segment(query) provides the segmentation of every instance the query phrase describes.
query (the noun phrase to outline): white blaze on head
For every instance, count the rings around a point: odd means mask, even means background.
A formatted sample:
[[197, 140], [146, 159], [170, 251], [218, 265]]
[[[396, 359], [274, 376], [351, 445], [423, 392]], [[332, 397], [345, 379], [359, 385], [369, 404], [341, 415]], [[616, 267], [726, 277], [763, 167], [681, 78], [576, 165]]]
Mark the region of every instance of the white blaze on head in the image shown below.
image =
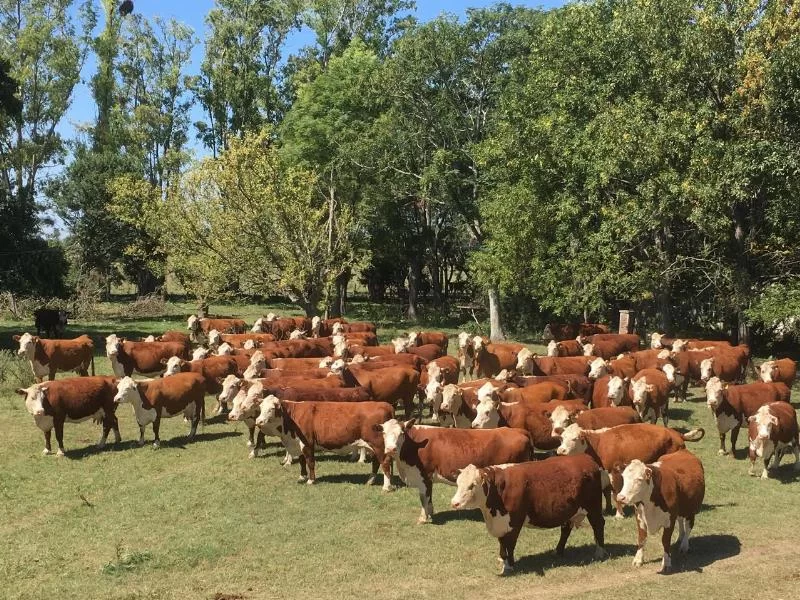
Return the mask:
[[481, 351], [485, 349], [484, 341], [481, 336], [474, 336], [472, 340], [473, 345], [476, 355]]
[[244, 342], [244, 343], [242, 347], [244, 350], [250, 350], [255, 349], [257, 348], [259, 343], [257, 340], [249, 339]]
[[294, 329], [290, 334], [289, 340], [293, 340], [306, 339], [307, 337], [306, 332], [298, 329]]
[[264, 321], [263, 317], [259, 317], [255, 322], [251, 330], [252, 333], [259, 333], [263, 332], [263, 325]]
[[334, 360], [333, 357], [325, 357], [320, 360], [320, 362], [318, 366], [320, 368], [326, 369], [330, 367]]
[[217, 329], [212, 329], [208, 335], [208, 343], [210, 347], [218, 347], [222, 342], [221, 334]]
[[280, 400], [275, 395], [269, 395], [261, 401], [259, 414], [255, 422], [257, 426], [262, 428], [282, 417]]
[[141, 398], [138, 391], [137, 385], [135, 380], [128, 376], [126, 376], [119, 380], [117, 387], [117, 393], [114, 398], [114, 403], [131, 402], [141, 402]]
[[265, 318], [265, 321], [270, 322], [274, 321], [278, 318], [276, 314], [271, 312], [267, 314]]
[[106, 353], [108, 357], [116, 356], [119, 350], [120, 340], [116, 334], [112, 334], [107, 336], [105, 340], [106, 344]]
[[676, 353], [681, 352], [685, 350], [687, 346], [686, 340], [681, 339], [677, 339], [673, 341], [672, 350]]
[[36, 384], [26, 388], [20, 388], [16, 390], [17, 394], [25, 396], [25, 400], [26, 410], [33, 416], [40, 416], [45, 414], [43, 403], [45, 398], [47, 386], [46, 384]]
[[259, 409], [264, 390], [262, 383], [257, 381], [246, 390], [240, 388], [234, 399], [231, 411], [228, 415], [228, 420], [237, 421], [248, 417], [252, 418]]
[[671, 352], [667, 349], [663, 350], [657, 354], [657, 358], [660, 359], [665, 360], [670, 358], [671, 356]]
[[227, 403], [234, 399], [234, 398], [240, 389], [243, 381], [235, 375], [229, 373], [222, 382], [222, 390], [218, 397], [219, 403]]
[[680, 377], [677, 374], [677, 370], [675, 366], [671, 364], [664, 364], [661, 369], [665, 374], [668, 380], [673, 386], [677, 384], [677, 377]]
[[656, 333], [655, 332], [651, 334], [651, 349], [659, 349], [663, 347], [661, 340], [664, 334]]
[[723, 394], [724, 386], [721, 380], [717, 377], [710, 378], [706, 384], [707, 405], [712, 409], [716, 409], [723, 401]]
[[755, 415], [749, 417], [748, 421], [756, 424], [756, 437], [750, 439], [750, 447], [758, 457], [768, 456], [772, 453], [773, 445], [771, 438], [772, 431], [778, 424], [778, 420], [776, 416], [772, 414], [768, 404], [760, 407]]
[[555, 340], [551, 340], [548, 344], [547, 349], [547, 357], [558, 357], [558, 344]]
[[617, 500], [624, 504], [634, 504], [649, 501], [653, 491], [654, 484], [652, 480], [652, 469], [639, 460], [635, 458], [624, 470], [622, 474], [623, 482], [622, 490], [617, 495]]
[[710, 357], [701, 361], [700, 367], [701, 375], [701, 381], [707, 381], [714, 375], [713, 368], [715, 361], [714, 357]]
[[174, 356], [168, 359], [165, 366], [165, 371], [163, 374], [164, 377], [176, 374], [181, 371], [181, 366], [183, 361], [180, 357]]
[[330, 368], [331, 372], [336, 375], [341, 375], [344, 371], [346, 367], [345, 361], [340, 358], [335, 360], [331, 363]]
[[20, 336], [19, 343], [18, 355], [28, 357], [26, 358], [32, 359], [34, 355], [35, 349], [36, 338], [27, 332]]
[[451, 506], [455, 509], [466, 509], [483, 507], [486, 502], [486, 496], [483, 489], [483, 483], [479, 469], [474, 464], [469, 464], [459, 473], [456, 482], [457, 489], [451, 500]]
[[517, 362], [516, 366], [517, 370], [525, 371], [528, 361], [532, 360], [534, 355], [528, 348], [524, 348], [517, 354]]
[[374, 431], [383, 433], [384, 445], [384, 450], [387, 455], [392, 456], [400, 453], [405, 436], [406, 431], [414, 426], [415, 418], [404, 423], [395, 419], [391, 419], [380, 425], [373, 425]]
[[348, 346], [346, 341], [342, 340], [337, 343], [334, 343], [333, 353], [334, 357], [339, 358], [347, 358], [348, 354]]
[[584, 436], [584, 432], [579, 425], [573, 423], [563, 430], [561, 434], [561, 443], [556, 451], [558, 455], [573, 455], [585, 452], [588, 446]]
[[417, 339], [419, 335], [419, 332], [413, 331], [409, 331], [408, 336], [409, 344], [413, 346], [417, 345]]
[[391, 343], [393, 344], [395, 353], [397, 354], [407, 352], [410, 345], [409, 339], [404, 337], [399, 337], [392, 340]]
[[773, 381], [773, 373], [776, 366], [776, 361], [767, 361], [762, 363], [760, 367], [760, 377], [762, 381], [768, 383]]
[[192, 314], [187, 321], [187, 327], [190, 331], [194, 331], [198, 330], [200, 325], [198, 317]]
[[468, 346], [471, 345], [470, 335], [466, 332], [461, 331], [458, 335], [458, 344], [459, 348], [463, 350]]
[[646, 403], [649, 394], [653, 393], [655, 389], [653, 385], [647, 383], [646, 377], [642, 377], [632, 383], [631, 390], [632, 388], [632, 399], [634, 406], [641, 407]]
[[232, 345], [227, 342], [225, 342], [218, 346], [216, 353], [218, 356], [231, 355], [233, 354], [233, 349]]
[[155, 336], [151, 334], [151, 335], [146, 336], [142, 341], [144, 342], [151, 343], [156, 341]]
[[552, 436], [559, 436], [572, 422], [572, 416], [567, 408], [563, 406], [557, 406], [552, 412], [550, 418], [552, 424]]
[[344, 329], [343, 324], [339, 322], [335, 322], [337, 323], [334, 323], [331, 330], [333, 335], [335, 335], [342, 334]]
[[428, 383], [425, 388], [426, 400], [436, 405], [440, 405], [442, 399], [443, 387], [441, 382], [434, 379], [429, 379]]
[[463, 392], [456, 384], [447, 384], [442, 391], [442, 398], [440, 407], [440, 411], [456, 414], [460, 408], [463, 401]]
[[586, 356], [592, 356], [594, 351], [594, 344], [590, 343], [589, 343], [583, 346], [583, 355]]
[[428, 376], [430, 380], [441, 381], [443, 377], [443, 372], [441, 368], [438, 363], [434, 362], [430, 362], [427, 366], [427, 370]]
[[262, 368], [266, 368], [266, 361], [265, 356], [261, 350], [257, 350], [251, 355], [249, 363], [252, 366], [261, 366]]
[[499, 410], [500, 402], [495, 393], [493, 396], [487, 397], [479, 401], [476, 407], [476, 415], [471, 424], [472, 428], [477, 429], [481, 429], [494, 428], [498, 427], [500, 418]]
[[613, 406], [620, 406], [624, 400], [625, 382], [623, 378], [619, 376], [611, 376], [608, 382], [607, 391], [607, 396]]
[[590, 370], [588, 376], [591, 379], [598, 379], [608, 374], [608, 365], [604, 359], [598, 357], [590, 363]]

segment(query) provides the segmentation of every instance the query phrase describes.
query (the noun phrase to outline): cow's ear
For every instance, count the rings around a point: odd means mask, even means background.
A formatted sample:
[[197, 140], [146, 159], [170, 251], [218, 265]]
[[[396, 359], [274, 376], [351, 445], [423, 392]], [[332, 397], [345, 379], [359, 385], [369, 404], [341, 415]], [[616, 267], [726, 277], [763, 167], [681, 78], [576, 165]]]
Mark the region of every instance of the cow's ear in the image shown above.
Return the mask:
[[544, 418], [550, 419], [552, 415], [552, 412], [550, 411], [545, 411], [544, 416], [546, 417]]
[[628, 384], [630, 384], [631, 379], [630, 377], [626, 377], [623, 379], [623, 383], [627, 385]]
[[649, 393], [654, 393], [656, 390], [655, 386], [652, 384], [647, 384], [646, 387], [646, 391]]
[[644, 472], [645, 480], [649, 482], [652, 478], [652, 470], [650, 467], [646, 467]]
[[373, 424], [372, 428], [373, 432], [379, 433], [383, 433], [383, 428], [382, 424]]
[[403, 423], [403, 430], [406, 431], [414, 426], [415, 422], [416, 422], [416, 418], [413, 418]]
[[168, 361], [169, 360], [165, 358], [161, 358], [159, 362], [163, 365], [167, 365]]
[[776, 416], [772, 415], [770, 415], [770, 420], [769, 420], [771, 424], [777, 426], [778, 424], [778, 420]]
[[553, 429], [553, 433], [557, 436], [561, 436], [563, 434], [564, 428], [560, 427]]
[[27, 389], [23, 388], [17, 388], [15, 391], [16, 394], [27, 397]]
[[21, 336], [19, 335], [13, 335], [12, 338], [14, 341], [19, 342], [19, 341], [21, 338]]

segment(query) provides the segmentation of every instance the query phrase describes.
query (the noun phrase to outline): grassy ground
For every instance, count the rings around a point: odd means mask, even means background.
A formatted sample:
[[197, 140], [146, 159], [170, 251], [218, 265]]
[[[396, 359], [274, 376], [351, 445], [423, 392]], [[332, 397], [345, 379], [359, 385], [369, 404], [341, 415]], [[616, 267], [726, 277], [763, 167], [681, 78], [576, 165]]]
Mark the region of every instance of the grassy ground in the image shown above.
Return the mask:
[[[66, 458], [42, 457], [43, 439], [9, 382], [0, 386], [0, 430], [4, 431], [0, 462], [0, 573], [3, 598], [149, 599], [264, 598], [337, 598], [370, 596], [377, 598], [602, 598], [796, 598], [800, 567], [793, 561], [796, 545], [794, 527], [800, 517], [797, 482], [789, 457], [775, 479], [764, 482], [747, 476], [747, 460], [718, 457], [713, 422], [697, 389], [691, 402], [671, 408], [674, 427], [704, 426], [710, 434], [693, 448], [705, 462], [707, 485], [705, 507], [698, 517], [690, 556], [675, 559], [676, 574], [659, 577], [660, 538], [650, 538], [643, 568], [631, 568], [635, 537], [634, 520], [605, 522], [610, 560], [593, 562], [590, 529], [574, 531], [562, 560], [554, 555], [557, 530], [525, 530], [517, 546], [518, 575], [498, 578], [497, 543], [486, 532], [479, 513], [449, 510], [453, 487], [434, 485], [435, 524], [415, 526], [419, 505], [416, 493], [402, 488], [390, 495], [364, 485], [369, 468], [331, 455], [319, 457], [317, 486], [297, 485], [298, 467], [281, 468], [277, 444], [263, 458], [247, 460], [245, 427], [211, 419], [195, 443], [185, 444], [186, 424], [173, 418], [162, 424], [162, 450], [133, 446], [138, 431], [129, 405], [119, 409], [123, 443], [101, 453], [93, 449], [100, 430], [89, 423], [65, 426]], [[189, 307], [177, 306], [172, 317], [147, 320], [119, 320], [76, 324], [72, 332], [86, 331], [98, 338], [111, 331], [136, 336], [182, 326]], [[0, 334], [3, 343], [24, 324], [2, 322]], [[250, 318], [261, 313], [261, 307], [241, 307], [233, 312]], [[97, 357], [97, 373], [110, 373], [107, 359]]]

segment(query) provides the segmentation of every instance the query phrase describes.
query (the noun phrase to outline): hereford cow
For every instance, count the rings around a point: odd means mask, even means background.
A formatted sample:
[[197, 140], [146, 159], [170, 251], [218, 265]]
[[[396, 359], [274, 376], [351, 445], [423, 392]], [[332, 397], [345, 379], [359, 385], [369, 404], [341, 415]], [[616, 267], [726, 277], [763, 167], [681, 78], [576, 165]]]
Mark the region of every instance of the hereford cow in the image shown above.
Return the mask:
[[422, 508], [418, 523], [431, 523], [433, 514], [432, 489], [434, 479], [454, 485], [459, 471], [470, 464], [481, 467], [499, 464], [525, 462], [533, 457], [533, 449], [528, 435], [525, 431], [504, 428], [481, 431], [430, 427], [414, 427], [415, 419], [404, 422], [391, 419], [373, 427], [375, 431], [382, 434], [386, 455], [395, 459], [400, 476], [408, 486], [417, 488]]
[[187, 328], [193, 341], [200, 343], [204, 341], [211, 330], [214, 329], [222, 333], [245, 333], [247, 330], [247, 325], [243, 320], [229, 317], [221, 318], [199, 318], [192, 314], [187, 320]]
[[519, 344], [515, 346], [499, 344], [485, 344], [481, 336], [473, 336], [474, 360], [476, 367], [476, 373], [478, 378], [487, 377], [493, 377], [503, 370], [511, 370], [517, 368], [519, 352], [525, 348]]
[[342, 376], [346, 384], [350, 387], [360, 386], [365, 388], [375, 400], [389, 403], [390, 405], [395, 406], [402, 402], [405, 414], [411, 416], [414, 406], [413, 401], [418, 387], [420, 374], [411, 367], [394, 365], [373, 371], [361, 365], [352, 365], [346, 366], [342, 360], [336, 360], [331, 367], [331, 372]]
[[653, 423], [662, 418], [665, 428], [668, 424], [669, 395], [672, 388], [666, 376], [660, 369], [645, 369], [636, 374], [632, 380], [629, 390], [632, 402], [643, 421]]
[[728, 453], [725, 447], [725, 436], [730, 430], [731, 444], [731, 457], [735, 459], [735, 447], [740, 429], [749, 417], [755, 414], [761, 406], [778, 401], [790, 402], [790, 390], [784, 383], [765, 383], [761, 382], [750, 384], [731, 386], [724, 384], [718, 377], [712, 377], [706, 385], [707, 403], [715, 417], [720, 437], [720, 448], [717, 454], [724, 455]]
[[178, 342], [183, 344], [187, 347], [191, 347], [191, 341], [190, 336], [182, 332], [173, 330], [169, 330], [160, 335], [154, 335], [148, 336], [141, 341], [150, 342]]
[[438, 345], [442, 350], [443, 355], [447, 353], [449, 342], [448, 334], [441, 332], [411, 331], [408, 335], [411, 344], [417, 346], [432, 344]]
[[74, 371], [83, 376], [88, 376], [89, 366], [94, 376], [94, 363], [93, 359], [94, 347], [92, 340], [86, 335], [70, 340], [57, 340], [43, 339], [26, 332], [22, 335], [14, 335], [13, 339], [20, 344], [17, 354], [28, 360], [36, 381], [43, 381], [45, 377], [54, 380], [57, 372], [62, 371]]
[[558, 383], [567, 387], [567, 398], [577, 399], [582, 401], [588, 405], [591, 401], [592, 397], [593, 381], [587, 377], [580, 375], [561, 374], [559, 375], [537, 376], [512, 376], [509, 381], [520, 387], [524, 387], [548, 381]]
[[[761, 479], [767, 479], [770, 472], [778, 467], [785, 452], [790, 449], [794, 455], [794, 471], [800, 471], [800, 455], [798, 433], [798, 422], [794, 408], [786, 402], [775, 402], [760, 407], [755, 415], [749, 417], [749, 441], [750, 475], [755, 475], [755, 462], [757, 458], [763, 458], [764, 468], [761, 475]], [[774, 453], [775, 459], [770, 467], [769, 462]]]
[[499, 556], [503, 563], [503, 576], [514, 572], [514, 552], [517, 540], [523, 526], [542, 528], [561, 527], [561, 535], [555, 551], [558, 556], [563, 555], [566, 543], [572, 529], [580, 525], [586, 516], [592, 527], [596, 546], [595, 559], [599, 560], [607, 555], [604, 546], [604, 520], [602, 512], [602, 486], [600, 469], [591, 458], [585, 456], [555, 457], [541, 461], [479, 468], [471, 463], [458, 473], [456, 482], [457, 490], [451, 501], [451, 506], [456, 509], [479, 508], [491, 536], [498, 538], [500, 546]]
[[547, 347], [547, 356], [555, 357], [580, 356], [584, 355], [583, 346], [578, 340], [566, 340], [558, 342], [551, 340]]
[[587, 356], [598, 356], [607, 360], [617, 356], [622, 353], [627, 352], [634, 352], [639, 350], [640, 340], [639, 336], [634, 334], [600, 334], [579, 339], [583, 344], [583, 353]]
[[206, 393], [211, 394], [219, 394], [222, 390], [221, 381], [231, 374], [235, 376], [238, 372], [237, 362], [230, 356], [215, 356], [209, 358], [193, 361], [187, 361], [178, 357], [172, 357], [163, 361], [165, 368], [163, 375], [165, 377], [182, 372], [191, 372], [200, 374], [204, 377]]
[[638, 535], [638, 548], [632, 565], [639, 567], [643, 564], [644, 548], [648, 535], [663, 529], [662, 542], [663, 551], [662, 564], [662, 574], [671, 571], [671, 539], [676, 523], [679, 531], [678, 541], [680, 553], [686, 553], [689, 549], [689, 538], [695, 522], [695, 517], [701, 508], [705, 490], [704, 470], [700, 459], [685, 449], [660, 457], [657, 462], [647, 464], [635, 458], [620, 474], [623, 482], [621, 491], [617, 495], [617, 500], [623, 504], [635, 506]]
[[792, 386], [796, 377], [796, 362], [787, 358], [782, 359], [767, 361], [761, 364], [760, 369], [760, 377], [763, 382], [781, 382], [790, 387]]
[[465, 332], [461, 332], [458, 336], [458, 351], [457, 356], [460, 366], [460, 373], [463, 374], [463, 379], [466, 380], [468, 375], [471, 380], [474, 376], [474, 348], [473, 341], [469, 334]]
[[[229, 422], [243, 422], [248, 428], [249, 433], [247, 445], [250, 450], [248, 458], [254, 458], [258, 456], [258, 450], [265, 447], [264, 438], [265, 432], [260, 430], [256, 441], [255, 437], [256, 421], [260, 413], [261, 403], [264, 397], [263, 387], [260, 381], [237, 380], [237, 392], [233, 395], [231, 411], [226, 415]], [[283, 464], [291, 464], [292, 457], [287, 455], [288, 461], [284, 459]], [[268, 432], [276, 437], [280, 434], [276, 430]]]
[[15, 392], [25, 397], [26, 410], [33, 416], [36, 426], [43, 431], [45, 442], [44, 455], [51, 454], [51, 432], [54, 428], [58, 446], [57, 455], [64, 456], [63, 431], [65, 422], [77, 423], [92, 418], [98, 421], [102, 420], [103, 431], [97, 447], [103, 449], [109, 432], [113, 428], [116, 443], [120, 442], [121, 438], [115, 411], [114, 395], [116, 391], [116, 379], [112, 377], [93, 377], [67, 378], [33, 385], [25, 389], [17, 389]]
[[132, 404], [140, 432], [139, 446], [145, 445], [144, 432], [147, 425], [152, 423], [154, 438], [153, 448], [158, 449], [160, 445], [159, 430], [161, 418], [170, 418], [182, 413], [186, 419], [191, 419], [190, 441], [194, 439], [199, 422], [204, 416], [205, 379], [198, 373], [179, 373], [170, 377], [145, 381], [137, 381], [128, 376], [119, 381], [114, 399], [114, 403], [128, 402]]
[[591, 404], [594, 409], [598, 408], [626, 406], [632, 405], [629, 389], [630, 380], [614, 375], [606, 375], [597, 379], [592, 390], [592, 397]]
[[160, 374], [164, 368], [162, 361], [175, 356], [184, 359], [189, 359], [189, 351], [183, 344], [176, 342], [131, 342], [112, 334], [106, 338], [106, 353], [111, 363], [112, 369], [117, 377], [131, 376], [135, 372], [141, 374]]
[[364, 332], [377, 333], [377, 328], [373, 323], [365, 322], [348, 322], [340, 321], [332, 325], [332, 334], [334, 335], [344, 333], [353, 333]]
[[602, 408], [594, 408], [581, 411], [571, 411], [566, 407], [558, 406], [551, 412], [550, 417], [552, 424], [552, 437], [558, 437], [571, 424], [575, 423], [583, 430], [596, 430], [626, 424], [640, 423], [641, 419], [638, 413], [631, 407], [620, 407], [614, 406]]

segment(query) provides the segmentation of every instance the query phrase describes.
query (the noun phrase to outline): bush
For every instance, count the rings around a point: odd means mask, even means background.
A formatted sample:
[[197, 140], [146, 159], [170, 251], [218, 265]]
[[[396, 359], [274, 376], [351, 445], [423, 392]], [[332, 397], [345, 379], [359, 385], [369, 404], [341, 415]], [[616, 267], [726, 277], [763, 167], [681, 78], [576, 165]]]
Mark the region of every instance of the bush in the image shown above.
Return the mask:
[[16, 352], [5, 350], [0, 350], [0, 388], [9, 390], [20, 388], [26, 388], [34, 383], [34, 378], [30, 366], [27, 361], [19, 357]]
[[125, 307], [125, 317], [142, 318], [159, 317], [164, 315], [166, 311], [166, 303], [164, 297], [159, 294], [152, 294], [140, 297], [135, 300]]

